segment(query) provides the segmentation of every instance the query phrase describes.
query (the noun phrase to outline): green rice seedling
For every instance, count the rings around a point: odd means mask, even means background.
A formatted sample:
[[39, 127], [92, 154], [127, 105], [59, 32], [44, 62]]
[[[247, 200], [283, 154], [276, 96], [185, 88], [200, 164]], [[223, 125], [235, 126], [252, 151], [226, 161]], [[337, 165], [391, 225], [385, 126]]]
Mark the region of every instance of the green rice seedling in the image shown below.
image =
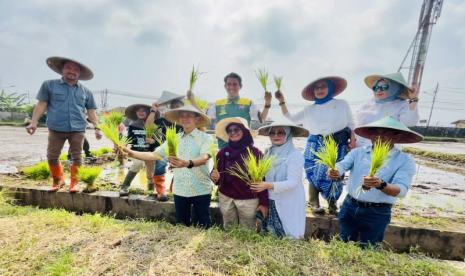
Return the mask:
[[180, 138], [177, 134], [176, 127], [176, 125], [172, 125], [172, 126], [167, 128], [166, 131], [166, 135], [167, 151], [167, 155], [170, 156], [176, 157], [178, 153], [178, 149], [180, 142]]
[[210, 146], [210, 153], [213, 163], [213, 169], [217, 170], [218, 168], [218, 161], [217, 159], [218, 147], [217, 143], [212, 143]]
[[110, 123], [104, 123], [99, 125], [99, 127], [104, 135], [106, 137], [115, 144], [116, 147], [120, 149], [127, 146], [127, 145], [131, 143], [131, 139], [125, 136], [120, 136], [118, 130], [118, 126]]
[[49, 168], [48, 163], [44, 161], [36, 164], [32, 166], [23, 168], [22, 172], [26, 175], [26, 177], [36, 180], [43, 180], [49, 178], [51, 174]]
[[[194, 97], [194, 100], [197, 106], [200, 110], [200, 111], [205, 112], [208, 108], [211, 105], [208, 102], [204, 100], [197, 97]], [[185, 103], [187, 105], [192, 105], [192, 102], [190, 100], [186, 100]]]
[[154, 123], [150, 123], [146, 125], [145, 126], [144, 128], [147, 139], [148, 138], [154, 139], [158, 144], [162, 144], [164, 141], [164, 135], [161, 128], [155, 124]]
[[256, 158], [252, 151], [248, 147], [248, 151], [246, 156], [242, 157], [243, 162], [243, 166], [236, 162], [231, 168], [227, 169], [227, 172], [232, 175], [237, 177], [245, 182], [249, 184], [254, 183], [262, 182], [268, 171], [272, 168], [276, 158], [275, 156], [267, 155], [260, 158]]
[[85, 167], [83, 166], [79, 168], [77, 176], [79, 180], [89, 185], [93, 185], [100, 174], [103, 168], [94, 166], [92, 167]]
[[280, 77], [274, 76], [274, 80], [276, 87], [278, 91], [281, 91], [282, 81], [283, 77], [282, 76]]
[[265, 92], [267, 92], [267, 86], [268, 82], [269, 74], [265, 69], [258, 69], [255, 73], [262, 87], [264, 88]]
[[200, 75], [204, 73], [203, 72], [199, 72], [198, 66], [196, 69], [193, 65], [192, 68], [190, 75], [189, 86], [189, 90], [192, 92], [194, 87], [197, 82]]
[[383, 142], [380, 138], [374, 142], [371, 158], [371, 162], [369, 176], [372, 177], [384, 166], [387, 160], [389, 152], [391, 148], [391, 144], [387, 142]]
[[[331, 169], [336, 169], [336, 164], [338, 156], [338, 144], [334, 139], [332, 135], [324, 136], [323, 143], [317, 152], [312, 150], [313, 154], [317, 157], [316, 163], [323, 165]], [[335, 197], [338, 191], [337, 181], [332, 180], [331, 185], [330, 196]]]
[[65, 161], [68, 160], [68, 153], [66, 152], [62, 152], [59, 157], [60, 162], [61, 161]]
[[120, 112], [114, 111], [109, 114], [105, 116], [104, 117], [104, 122], [105, 124], [109, 124], [117, 126], [123, 122], [124, 118], [124, 115]]

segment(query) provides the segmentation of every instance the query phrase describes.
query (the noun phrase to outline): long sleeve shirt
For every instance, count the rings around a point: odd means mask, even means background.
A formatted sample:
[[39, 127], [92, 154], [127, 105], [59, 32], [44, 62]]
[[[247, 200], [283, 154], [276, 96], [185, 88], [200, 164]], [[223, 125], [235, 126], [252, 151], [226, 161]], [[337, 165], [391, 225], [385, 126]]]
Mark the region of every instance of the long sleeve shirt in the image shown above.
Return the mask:
[[405, 197], [410, 188], [413, 177], [415, 175], [416, 167], [414, 160], [408, 154], [404, 153], [397, 147], [392, 148], [388, 156], [386, 163], [375, 176], [390, 184], [400, 187], [400, 193], [395, 197], [386, 194], [380, 190], [373, 188], [367, 191], [361, 189], [364, 176], [368, 176], [370, 168], [372, 148], [371, 146], [355, 148], [347, 154], [344, 159], [336, 164], [337, 169], [341, 176], [345, 171], [350, 171], [348, 186], [348, 192], [352, 197], [364, 202], [385, 203], [394, 204], [398, 198]]

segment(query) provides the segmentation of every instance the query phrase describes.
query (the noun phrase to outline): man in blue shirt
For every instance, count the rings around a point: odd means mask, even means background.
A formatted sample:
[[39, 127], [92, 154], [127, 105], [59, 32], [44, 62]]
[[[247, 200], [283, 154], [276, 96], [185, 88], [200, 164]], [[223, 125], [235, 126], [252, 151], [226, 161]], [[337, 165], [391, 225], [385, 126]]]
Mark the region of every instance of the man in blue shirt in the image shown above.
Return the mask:
[[348, 187], [348, 193], [341, 208], [339, 215], [340, 235], [343, 241], [359, 241], [363, 246], [379, 244], [383, 240], [385, 231], [391, 219], [391, 208], [398, 198], [405, 197], [411, 185], [412, 179], [415, 174], [415, 163], [411, 157], [394, 145], [400, 143], [413, 143], [421, 141], [423, 137], [419, 134], [410, 130], [400, 122], [391, 117], [386, 117], [380, 120], [364, 126], [359, 127], [354, 130], [357, 135], [371, 140], [374, 145], [378, 139], [389, 144], [390, 150], [386, 162], [373, 177], [369, 177], [372, 151], [372, 146], [361, 147], [353, 150], [341, 161], [336, 164], [336, 170], [329, 170], [329, 176], [333, 179], [339, 179], [346, 171], [350, 171]]
[[98, 119], [96, 112], [97, 107], [92, 94], [90, 90], [77, 81], [82, 80], [88, 80], [92, 79], [93, 75], [92, 71], [86, 66], [78, 62], [68, 58], [58, 57], [49, 57], [46, 62], [49, 67], [54, 71], [62, 75], [61, 79], [48, 80], [43, 83], [36, 97], [38, 101], [34, 109], [31, 122], [26, 128], [27, 132], [31, 135], [35, 133], [38, 124], [38, 120], [46, 110], [47, 112], [47, 124], [49, 131], [47, 153], [47, 157], [50, 169], [53, 179], [53, 185], [51, 191], [56, 191], [64, 185], [63, 169], [59, 161], [59, 157], [65, 142], [68, 140], [70, 147], [70, 151], [73, 163], [70, 167], [71, 178], [69, 192], [76, 192], [76, 186], [78, 182], [77, 175], [78, 167], [82, 164], [82, 159], [81, 155], [85, 131], [87, 124], [86, 117], [95, 127], [95, 134], [97, 139], [101, 139], [101, 133], [97, 127]]

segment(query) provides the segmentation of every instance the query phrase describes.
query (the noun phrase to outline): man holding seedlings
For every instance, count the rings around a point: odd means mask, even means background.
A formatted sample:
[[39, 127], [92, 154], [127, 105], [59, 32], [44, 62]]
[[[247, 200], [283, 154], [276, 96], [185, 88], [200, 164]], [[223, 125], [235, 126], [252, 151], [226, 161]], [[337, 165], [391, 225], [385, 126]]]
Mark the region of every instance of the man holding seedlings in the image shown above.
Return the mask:
[[[96, 112], [97, 107], [92, 94], [90, 90], [82, 85], [78, 80], [89, 80], [93, 78], [93, 73], [88, 67], [72, 59], [61, 57], [51, 57], [46, 60], [47, 65], [54, 71], [63, 77], [60, 79], [48, 80], [43, 83], [38, 93], [37, 98], [38, 102], [34, 108], [31, 122], [26, 128], [27, 132], [31, 135], [35, 133], [39, 119], [45, 111], [47, 114], [47, 124], [49, 131], [47, 153], [47, 157], [51, 174], [53, 178], [53, 185], [51, 191], [56, 191], [61, 188], [64, 184], [63, 168], [58, 160], [64, 144], [68, 140], [72, 159], [72, 163], [70, 167], [71, 178], [69, 192], [77, 192], [76, 186], [78, 182], [77, 175], [78, 169], [82, 162], [81, 154], [83, 145], [84, 135], [87, 124], [86, 116], [95, 127], [98, 123], [98, 118]], [[100, 139], [102, 135], [96, 126], [95, 131], [96, 138]]]
[[[270, 93], [265, 93], [265, 104], [262, 112], [260, 112], [255, 104], [249, 99], [240, 97], [239, 93], [242, 87], [242, 79], [237, 73], [230, 73], [224, 77], [224, 84], [227, 94], [227, 98], [218, 100], [207, 110], [207, 114], [212, 120], [219, 121], [226, 118], [239, 117], [246, 119], [249, 125], [250, 125], [251, 120], [257, 120], [261, 122], [266, 120], [271, 103], [272, 97]], [[218, 140], [219, 147], [220, 149], [226, 146], [226, 142], [222, 140]], [[188, 93], [188, 99], [192, 101], [194, 97], [190, 90]]]
[[407, 154], [402, 152], [395, 144], [402, 143], [415, 143], [424, 139], [421, 135], [412, 131], [400, 122], [391, 117], [386, 117], [375, 122], [355, 128], [355, 133], [360, 136], [371, 140], [373, 145], [357, 148], [349, 152], [342, 161], [338, 162], [335, 170], [329, 170], [328, 174], [333, 179], [337, 179], [345, 172], [350, 170], [348, 193], [341, 208], [339, 215], [340, 233], [341, 239], [345, 241], [359, 241], [362, 246], [377, 245], [383, 241], [385, 231], [391, 219], [391, 210], [397, 199], [405, 196], [410, 188], [415, 171], [415, 161]]

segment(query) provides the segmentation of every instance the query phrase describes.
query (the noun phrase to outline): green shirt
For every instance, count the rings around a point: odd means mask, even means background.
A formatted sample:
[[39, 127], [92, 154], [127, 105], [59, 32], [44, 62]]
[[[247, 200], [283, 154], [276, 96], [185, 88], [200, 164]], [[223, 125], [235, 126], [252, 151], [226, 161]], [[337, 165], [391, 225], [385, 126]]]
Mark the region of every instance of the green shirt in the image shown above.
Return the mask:
[[[173, 171], [174, 178], [173, 185], [173, 194], [185, 197], [190, 197], [210, 194], [212, 190], [213, 184], [210, 178], [208, 165], [208, 161], [207, 164], [191, 168], [174, 168]], [[180, 142], [178, 150], [178, 158], [185, 160], [193, 160], [198, 158], [202, 155], [209, 154], [211, 145], [213, 142], [212, 136], [195, 128], [191, 133], [185, 134], [184, 132], [178, 133], [178, 137], [180, 137]], [[154, 151], [165, 159], [167, 156], [167, 143], [165, 142]]]

